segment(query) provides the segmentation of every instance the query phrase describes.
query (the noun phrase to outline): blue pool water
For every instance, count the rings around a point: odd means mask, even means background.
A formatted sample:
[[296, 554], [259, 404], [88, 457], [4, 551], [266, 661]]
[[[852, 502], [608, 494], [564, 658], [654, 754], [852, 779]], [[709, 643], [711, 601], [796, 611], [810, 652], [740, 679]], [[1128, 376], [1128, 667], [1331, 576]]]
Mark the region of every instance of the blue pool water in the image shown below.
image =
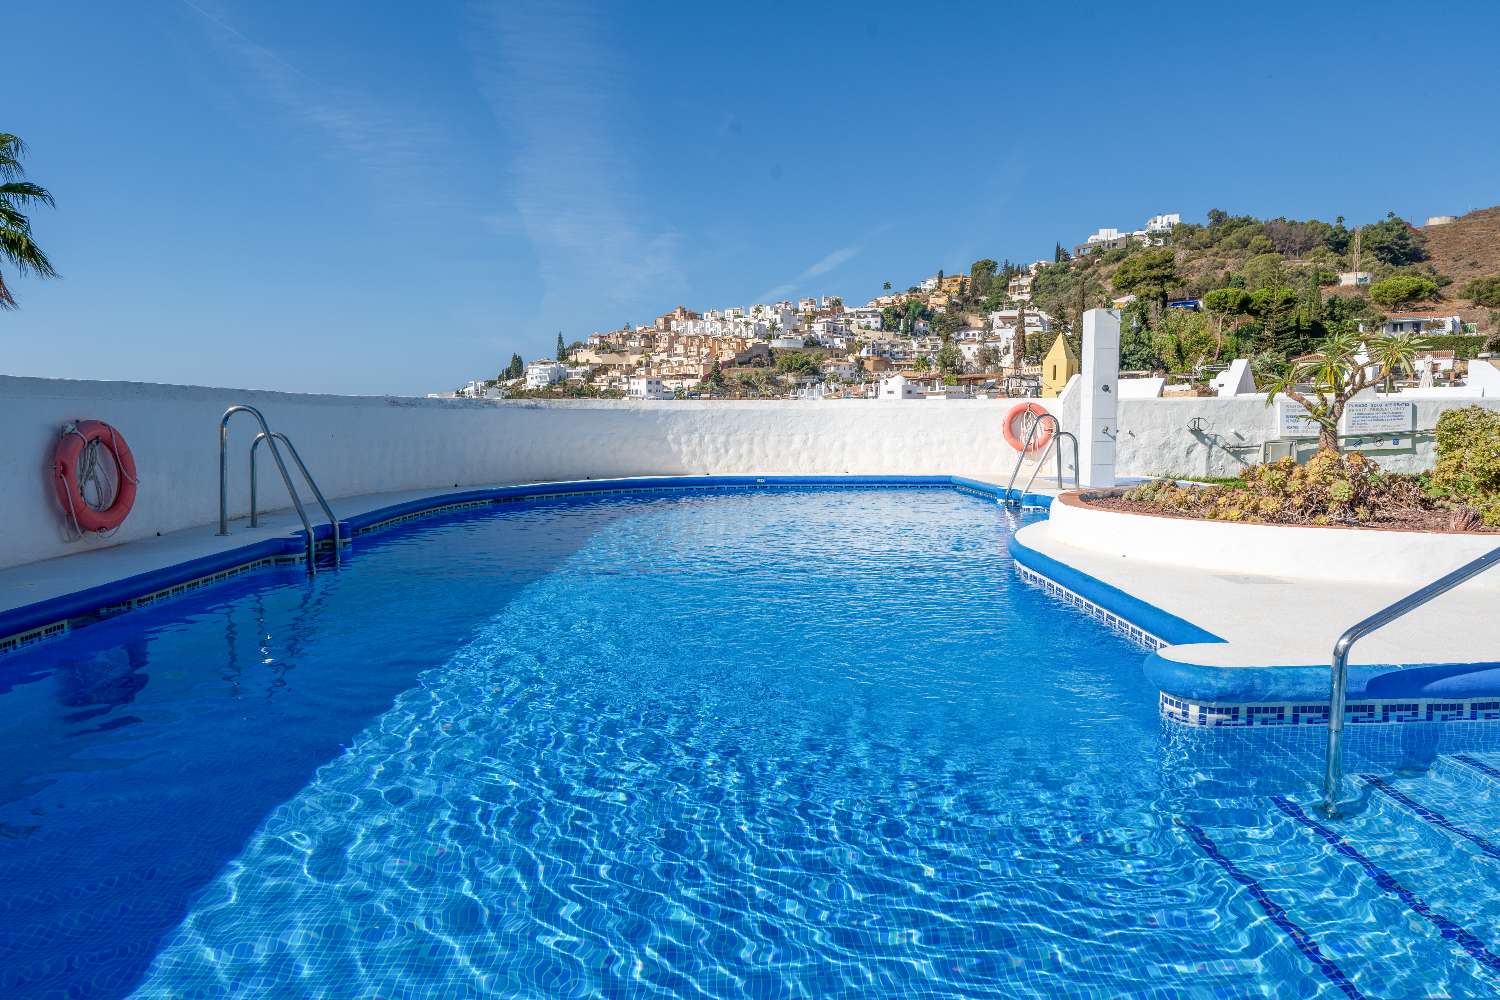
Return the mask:
[[431, 517], [360, 539], [345, 568], [308, 582], [297, 571], [266, 572], [98, 624], [0, 662], [0, 997], [1003, 997], [1482, 996], [1500, 991], [1500, 849], [1488, 839], [1500, 810], [1500, 771], [1481, 731], [1410, 727], [1365, 738], [1354, 759], [1382, 772], [1347, 820], [1327, 821], [1312, 809], [1317, 744], [1302, 734], [1193, 734], [1165, 724], [1139, 671], [1143, 650], [1016, 579], [1005, 549], [1018, 518], [989, 500], [944, 489], [795, 489], [556, 499]]

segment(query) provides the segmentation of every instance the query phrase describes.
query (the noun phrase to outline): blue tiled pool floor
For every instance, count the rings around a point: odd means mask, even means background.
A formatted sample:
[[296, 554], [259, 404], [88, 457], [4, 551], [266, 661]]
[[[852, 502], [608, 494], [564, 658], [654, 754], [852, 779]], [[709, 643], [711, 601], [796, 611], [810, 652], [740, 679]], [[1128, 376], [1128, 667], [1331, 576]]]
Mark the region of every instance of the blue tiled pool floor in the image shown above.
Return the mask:
[[275, 574], [116, 619], [0, 663], [6, 745], [25, 749], [1, 763], [0, 991], [4, 996], [291, 997], [973, 997], [1472, 996], [1496, 992], [1493, 859], [1460, 831], [1484, 831], [1489, 776], [1448, 752], [1491, 761], [1488, 729], [1356, 737], [1351, 760], [1449, 821], [1443, 828], [1365, 783], [1353, 817], [1330, 824], [1310, 810], [1317, 752], [1299, 735], [1192, 733], [1163, 722], [1140, 670], [1144, 650], [1019, 580], [1006, 556], [1013, 515], [983, 499], [946, 490], [800, 490], [544, 502], [414, 522], [357, 547], [349, 567], [313, 582]]

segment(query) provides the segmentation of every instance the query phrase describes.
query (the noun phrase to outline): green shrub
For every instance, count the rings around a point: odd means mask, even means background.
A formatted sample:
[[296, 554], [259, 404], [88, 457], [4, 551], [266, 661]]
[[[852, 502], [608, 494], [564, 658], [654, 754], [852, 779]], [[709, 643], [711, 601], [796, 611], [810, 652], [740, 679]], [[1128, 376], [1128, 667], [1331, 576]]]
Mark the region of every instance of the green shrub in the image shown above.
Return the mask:
[[1500, 276], [1491, 276], [1470, 281], [1463, 286], [1460, 293], [1464, 297], [1469, 299], [1477, 305], [1491, 307], [1500, 307]]
[[1169, 480], [1157, 480], [1137, 486], [1124, 493], [1127, 500], [1145, 503], [1162, 512], [1216, 520], [1259, 523], [1326, 524], [1356, 524], [1396, 520], [1413, 511], [1430, 511], [1437, 505], [1413, 477], [1386, 473], [1364, 455], [1324, 452], [1300, 465], [1290, 458], [1245, 469], [1238, 483], [1209, 487], [1180, 486]]
[[1369, 291], [1370, 297], [1379, 304], [1390, 308], [1433, 297], [1438, 290], [1435, 282], [1427, 278], [1410, 275], [1394, 275], [1370, 286]]
[[1425, 335], [1421, 338], [1429, 350], [1453, 350], [1457, 358], [1469, 360], [1474, 358], [1482, 351], [1496, 349], [1488, 344], [1491, 339], [1483, 335], [1450, 334], [1431, 336]]
[[1446, 410], [1440, 417], [1436, 427], [1437, 461], [1428, 481], [1435, 494], [1473, 506], [1487, 525], [1500, 525], [1500, 413], [1476, 406]]

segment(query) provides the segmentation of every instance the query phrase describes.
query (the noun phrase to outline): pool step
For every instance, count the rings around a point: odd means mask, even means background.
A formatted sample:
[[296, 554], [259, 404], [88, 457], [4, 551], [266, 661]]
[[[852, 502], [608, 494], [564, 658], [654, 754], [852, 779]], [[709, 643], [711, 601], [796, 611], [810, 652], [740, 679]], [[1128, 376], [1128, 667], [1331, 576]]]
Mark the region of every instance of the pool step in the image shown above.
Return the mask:
[[1184, 826], [1201, 853], [1211, 858], [1256, 921], [1268, 917], [1309, 974], [1321, 978], [1329, 995], [1380, 997], [1500, 995], [1500, 894], [1491, 890], [1500, 880], [1500, 778], [1478, 769], [1455, 772], [1464, 762], [1443, 760], [1421, 775], [1360, 775], [1356, 783], [1361, 797], [1350, 815], [1328, 820], [1313, 804], [1314, 796], [1271, 796], [1253, 803], [1261, 818], [1257, 826]]

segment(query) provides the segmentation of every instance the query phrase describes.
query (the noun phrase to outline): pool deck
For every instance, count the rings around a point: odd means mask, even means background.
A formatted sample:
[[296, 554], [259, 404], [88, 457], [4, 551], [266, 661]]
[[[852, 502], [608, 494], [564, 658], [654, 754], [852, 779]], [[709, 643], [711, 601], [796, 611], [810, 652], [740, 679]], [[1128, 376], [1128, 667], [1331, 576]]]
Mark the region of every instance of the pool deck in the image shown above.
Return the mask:
[[[1289, 577], [1210, 571], [1091, 551], [1056, 539], [1045, 520], [1018, 531], [1011, 548], [1017, 561], [1107, 610], [1129, 620], [1167, 643], [1149, 658], [1146, 671], [1169, 693], [1206, 702], [1326, 701], [1334, 642], [1349, 626], [1402, 597], [1426, 580], [1404, 585], [1299, 580]], [[1351, 655], [1351, 697], [1464, 698], [1500, 695], [1500, 625], [1494, 616], [1495, 591], [1463, 585], [1437, 598], [1420, 611], [1358, 641]]]
[[[231, 520], [228, 536], [217, 535], [217, 524], [202, 525], [152, 538], [103, 547], [94, 547], [62, 557], [0, 569], [0, 613], [161, 570], [261, 542], [286, 538], [301, 532], [301, 524], [292, 508], [261, 514], [259, 526], [250, 528], [248, 516]], [[412, 501], [439, 497], [455, 491], [450, 489], [375, 494], [337, 499], [332, 503], [341, 520]], [[308, 515], [321, 522], [323, 514], [312, 506]]]

